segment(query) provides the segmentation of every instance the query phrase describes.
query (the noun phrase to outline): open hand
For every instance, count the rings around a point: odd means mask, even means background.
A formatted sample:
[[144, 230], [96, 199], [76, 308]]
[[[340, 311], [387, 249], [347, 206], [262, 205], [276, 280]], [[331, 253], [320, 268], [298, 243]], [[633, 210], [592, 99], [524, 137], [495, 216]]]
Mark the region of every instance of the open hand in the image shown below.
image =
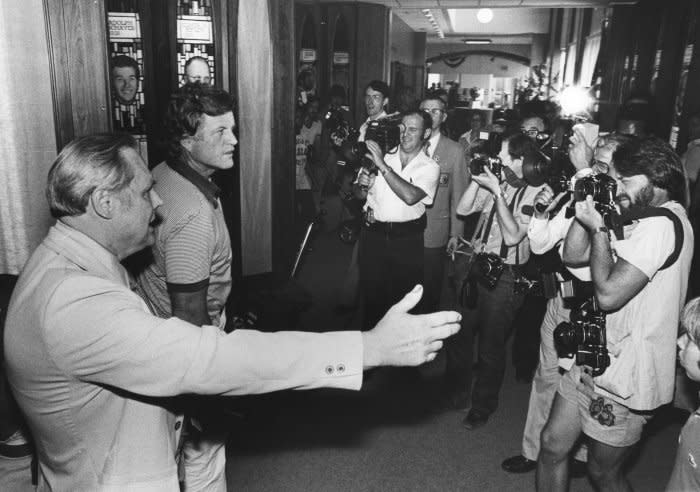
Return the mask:
[[363, 363], [365, 369], [378, 366], [417, 366], [434, 359], [443, 345], [442, 340], [458, 332], [460, 328], [461, 315], [453, 311], [446, 311], [420, 315], [412, 315], [407, 312], [418, 304], [423, 294], [423, 287], [418, 285], [401, 300], [389, 309], [386, 314], [371, 331], [363, 333]]

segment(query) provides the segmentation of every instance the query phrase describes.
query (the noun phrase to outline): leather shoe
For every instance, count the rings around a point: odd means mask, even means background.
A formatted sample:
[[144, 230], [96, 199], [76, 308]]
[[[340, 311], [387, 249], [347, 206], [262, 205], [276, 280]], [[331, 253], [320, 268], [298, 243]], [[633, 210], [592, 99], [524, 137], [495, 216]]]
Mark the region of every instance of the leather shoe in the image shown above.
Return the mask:
[[489, 415], [480, 412], [472, 409], [463, 420], [462, 425], [468, 430], [474, 430], [481, 427], [487, 423]]
[[532, 471], [536, 468], [537, 462], [533, 460], [528, 459], [521, 455], [517, 455], [509, 458], [503, 461], [501, 466], [506, 472], [519, 474], [522, 473], [527, 473]]

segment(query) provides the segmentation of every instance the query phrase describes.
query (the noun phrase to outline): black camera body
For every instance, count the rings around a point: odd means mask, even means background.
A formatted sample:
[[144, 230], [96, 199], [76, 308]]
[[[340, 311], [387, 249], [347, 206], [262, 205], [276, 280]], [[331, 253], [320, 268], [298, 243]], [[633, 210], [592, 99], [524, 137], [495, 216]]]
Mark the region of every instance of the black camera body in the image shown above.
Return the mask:
[[499, 178], [499, 181], [502, 177], [502, 173], [503, 165], [501, 159], [497, 157], [491, 157], [485, 154], [475, 153], [470, 162], [470, 172], [474, 175], [484, 174], [486, 168], [490, 169], [490, 172]]
[[326, 116], [332, 142], [339, 150], [339, 154], [349, 165], [357, 168], [361, 166], [370, 169], [375, 167], [372, 161], [364, 156], [369, 152], [364, 141], [371, 140], [376, 141], [385, 155], [400, 144], [400, 125], [403, 117], [399, 114], [390, 115], [384, 118], [369, 121], [365, 134], [365, 140], [359, 141], [360, 132], [348, 124], [338, 110], [330, 110]]
[[585, 365], [591, 367], [594, 376], [602, 375], [610, 364], [610, 357], [607, 349], [605, 313], [597, 309], [593, 299], [589, 299], [578, 308], [571, 310], [570, 322], [562, 322], [554, 329], [554, 341], [556, 349], [560, 357], [575, 357], [577, 365]]
[[617, 187], [616, 181], [608, 175], [600, 173], [587, 175], [576, 180], [573, 185], [573, 198], [575, 202], [585, 201], [587, 196], [591, 195], [595, 204], [596, 210], [600, 213], [604, 220], [607, 227], [611, 229], [617, 229], [619, 216], [616, 205]]
[[491, 253], [482, 252], [476, 254], [474, 258], [473, 273], [477, 281], [481, 283], [485, 287], [491, 290], [497, 285], [505, 266], [503, 259], [498, 255]]
[[502, 134], [494, 132], [480, 132], [479, 138], [472, 147], [472, 156], [469, 164], [470, 172], [474, 175], [484, 174], [486, 168], [501, 180], [503, 179], [503, 165], [501, 160], [498, 156], [501, 150], [502, 144]]

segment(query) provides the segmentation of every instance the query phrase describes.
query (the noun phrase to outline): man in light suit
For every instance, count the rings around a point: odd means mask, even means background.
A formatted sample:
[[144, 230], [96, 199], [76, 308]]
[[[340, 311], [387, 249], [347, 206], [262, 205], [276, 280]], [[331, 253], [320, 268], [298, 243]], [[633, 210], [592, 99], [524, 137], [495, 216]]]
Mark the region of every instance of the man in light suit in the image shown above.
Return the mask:
[[457, 239], [463, 232], [463, 222], [457, 218], [456, 205], [471, 180], [464, 152], [460, 145], [441, 133], [441, 127], [447, 118], [445, 101], [436, 96], [429, 96], [420, 103], [420, 109], [430, 115], [432, 123], [431, 134], [426, 152], [440, 166], [440, 172], [437, 191], [432, 205], [426, 208], [427, 224], [424, 234], [424, 281], [425, 293], [422, 301], [424, 310], [428, 312], [436, 309], [439, 303], [447, 254], [451, 253], [457, 246]]
[[324, 387], [360, 389], [363, 369], [383, 365], [417, 365], [433, 359], [442, 345], [442, 339], [458, 331], [458, 313], [413, 316], [406, 313], [420, 300], [420, 286], [391, 308], [373, 330], [366, 332], [303, 333], [299, 332], [264, 333], [239, 329], [227, 335], [214, 326], [197, 326], [175, 317], [165, 319], [152, 315], [144, 301], [131, 290], [129, 277], [119, 261], [153, 243], [156, 212], [161, 200], [153, 188], [154, 181], [131, 135], [95, 135], [77, 138], [62, 150], [49, 172], [47, 196], [56, 223], [28, 261], [18, 281], [9, 305], [4, 342], [7, 377], [36, 443], [39, 473], [39, 490], [121, 491], [126, 490], [179, 491], [175, 452], [183, 419], [171, 410], [169, 397], [189, 393], [228, 395], [260, 393], [290, 388], [301, 389]]

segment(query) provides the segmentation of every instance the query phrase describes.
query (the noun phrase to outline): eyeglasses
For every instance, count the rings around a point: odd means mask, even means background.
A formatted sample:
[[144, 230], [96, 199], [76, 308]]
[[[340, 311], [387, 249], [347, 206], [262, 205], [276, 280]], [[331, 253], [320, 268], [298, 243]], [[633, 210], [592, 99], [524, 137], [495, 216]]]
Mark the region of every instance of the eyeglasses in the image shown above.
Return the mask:
[[589, 408], [589, 413], [593, 418], [597, 419], [600, 424], [604, 426], [613, 426], [615, 423], [615, 416], [613, 413], [613, 405], [610, 403], [605, 403], [605, 399], [601, 396], [596, 399], [591, 401]]
[[422, 111], [423, 111], [430, 114], [434, 116], [437, 116], [444, 112], [445, 111], [439, 108], [423, 108]]

